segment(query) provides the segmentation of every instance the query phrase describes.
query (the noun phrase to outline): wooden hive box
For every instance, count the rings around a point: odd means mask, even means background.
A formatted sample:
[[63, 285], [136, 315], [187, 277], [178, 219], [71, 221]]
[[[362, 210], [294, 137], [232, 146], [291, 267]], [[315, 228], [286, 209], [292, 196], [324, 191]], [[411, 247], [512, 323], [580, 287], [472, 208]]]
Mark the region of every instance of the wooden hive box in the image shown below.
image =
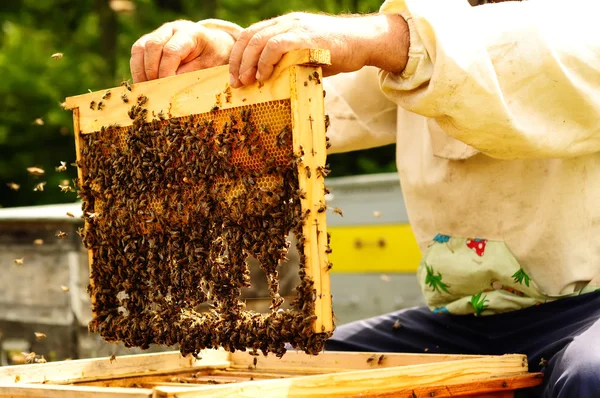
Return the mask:
[[541, 383], [541, 374], [527, 373], [527, 360], [523, 355], [481, 356], [426, 354], [382, 354], [339, 352], [325, 352], [315, 357], [299, 352], [289, 352], [281, 359], [272, 356], [261, 357], [255, 366], [251, 355], [242, 352], [230, 353], [220, 350], [208, 350], [201, 353], [202, 359], [197, 360], [190, 356], [183, 358], [179, 352], [125, 356], [113, 359], [105, 358], [78, 360], [0, 368], [0, 397], [96, 398], [221, 397], [400, 397], [413, 398], [432, 397], [511, 398], [516, 390], [535, 386]]

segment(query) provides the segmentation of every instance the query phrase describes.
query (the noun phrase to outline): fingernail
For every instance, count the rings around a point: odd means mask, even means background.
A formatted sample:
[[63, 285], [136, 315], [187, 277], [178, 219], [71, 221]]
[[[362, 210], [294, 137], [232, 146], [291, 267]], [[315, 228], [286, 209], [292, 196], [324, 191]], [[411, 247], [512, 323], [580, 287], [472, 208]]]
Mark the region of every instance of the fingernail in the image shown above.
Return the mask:
[[235, 85], [236, 81], [236, 79], [234, 75], [232, 74], [230, 74], [230, 85], [233, 86]]

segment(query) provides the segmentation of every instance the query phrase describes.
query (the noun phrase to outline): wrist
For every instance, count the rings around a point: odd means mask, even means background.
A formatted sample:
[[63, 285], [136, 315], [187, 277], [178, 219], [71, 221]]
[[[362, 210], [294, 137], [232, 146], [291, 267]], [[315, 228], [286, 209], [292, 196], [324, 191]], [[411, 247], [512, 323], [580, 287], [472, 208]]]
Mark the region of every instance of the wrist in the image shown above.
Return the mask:
[[364, 65], [369, 66], [374, 66], [383, 70], [394, 73], [399, 73], [403, 71], [408, 60], [408, 52], [410, 43], [409, 30], [408, 24], [402, 16], [394, 14], [376, 14], [378, 15], [366, 16], [364, 22], [366, 27], [367, 33], [362, 36], [361, 44], [364, 61]]

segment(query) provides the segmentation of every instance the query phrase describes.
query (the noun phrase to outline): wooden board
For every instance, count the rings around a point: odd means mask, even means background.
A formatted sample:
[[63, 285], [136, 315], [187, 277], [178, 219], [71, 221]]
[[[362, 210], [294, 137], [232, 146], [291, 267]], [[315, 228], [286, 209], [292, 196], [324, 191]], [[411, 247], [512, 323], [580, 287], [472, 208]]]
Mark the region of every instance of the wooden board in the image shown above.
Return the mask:
[[[229, 70], [227, 65], [131, 85], [132, 91], [122, 86], [66, 98], [65, 109], [79, 109], [79, 130], [81, 134], [88, 134], [99, 130], [104, 126], [116, 123], [122, 126], [130, 126], [133, 122], [127, 115], [127, 110], [135, 103], [138, 96], [142, 94], [152, 98], [147, 107], [150, 115], [156, 115], [162, 111], [172, 118], [208, 112], [215, 106], [225, 109], [251, 104], [290, 98], [290, 86], [288, 70], [293, 65], [330, 65], [330, 55], [327, 50], [308, 49], [287, 53], [276, 67], [271, 78], [263, 84], [259, 83], [233, 90], [229, 86]], [[90, 109], [90, 104], [93, 100], [96, 104], [102, 101], [105, 107], [101, 110]], [[110, 100], [101, 100], [108, 90], [112, 95]], [[130, 102], [125, 103], [119, 98], [125, 94]]]
[[[542, 374], [528, 373], [526, 359], [524, 355], [481, 356], [421, 354], [326, 352], [316, 357], [297, 352], [290, 352], [279, 360], [273, 356], [261, 357], [255, 368], [252, 364], [251, 356], [246, 353], [231, 354], [220, 350], [206, 350], [201, 361], [182, 357], [178, 352], [125, 356], [112, 361], [108, 358], [102, 358], [0, 368], [0, 397], [136, 397], [228, 397], [232, 396], [251, 397], [261, 396], [278, 397], [372, 396], [383, 397], [512, 397], [515, 390], [540, 385]], [[381, 355], [386, 357], [379, 361]]]

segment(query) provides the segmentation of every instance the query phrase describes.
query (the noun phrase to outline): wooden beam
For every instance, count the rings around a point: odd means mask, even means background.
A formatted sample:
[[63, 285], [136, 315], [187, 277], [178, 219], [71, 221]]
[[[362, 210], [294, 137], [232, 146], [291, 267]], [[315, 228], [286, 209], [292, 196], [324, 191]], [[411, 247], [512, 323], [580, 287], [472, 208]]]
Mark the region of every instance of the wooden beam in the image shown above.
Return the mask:
[[302, 162], [298, 164], [299, 176], [299, 187], [306, 195], [305, 199], [301, 199], [303, 210], [309, 209], [310, 211], [303, 227], [304, 249], [307, 276], [313, 280], [316, 292], [315, 303], [315, 314], [317, 318], [314, 324], [314, 333], [333, 332], [333, 314], [331, 304], [331, 296], [326, 248], [327, 241], [326, 218], [324, 192], [324, 182], [317, 172], [317, 166], [325, 166], [326, 153], [323, 90], [321, 79], [322, 72], [320, 67], [299, 66], [290, 68], [293, 141], [294, 154], [302, 155]]
[[[342, 352], [328, 351], [316, 356], [308, 355], [303, 352], [289, 350], [282, 359], [271, 355], [258, 357], [257, 369], [276, 369], [280, 372], [284, 369], [298, 369], [302, 368], [310, 370], [314, 373], [322, 369], [330, 370], [339, 369], [346, 371], [350, 369], [370, 369], [382, 367], [391, 367], [444, 362], [469, 359], [484, 358], [484, 356], [470, 355], [424, 354], [382, 353], [354, 352]], [[233, 368], [246, 369], [249, 365], [253, 365], [253, 357], [246, 352], [237, 351], [231, 354], [230, 358]], [[383, 354], [384, 358], [380, 362], [379, 359]]]
[[152, 397], [153, 391], [150, 389], [111, 388], [80, 386], [67, 386], [43, 384], [7, 385], [0, 384], [0, 398], [20, 398], [24, 397], [63, 398], [146, 398]]
[[[167, 117], [172, 118], [208, 112], [215, 107], [225, 109], [251, 104], [290, 98], [289, 76], [287, 71], [291, 65], [302, 64], [321, 65], [330, 63], [329, 52], [325, 50], [306, 49], [295, 51], [285, 55], [281, 62], [277, 65], [271, 78], [263, 84], [259, 83], [233, 90], [229, 85], [229, 66], [227, 65], [131, 85], [132, 91], [123, 86], [110, 88], [110, 99], [102, 99], [108, 90], [94, 92], [66, 98], [65, 109], [79, 109], [79, 129], [81, 134], [88, 134], [99, 130], [104, 126], [115, 124], [129, 127], [132, 123], [126, 112], [137, 103], [138, 96], [145, 95], [150, 99], [145, 106], [148, 110], [150, 120], [162, 111]], [[125, 94], [130, 102], [126, 103], [120, 97]], [[96, 110], [99, 102], [103, 103], [103, 110]], [[96, 109], [91, 109], [90, 104], [94, 100]]]
[[447, 362], [376, 369], [282, 379], [269, 380], [258, 382], [246, 382], [228, 385], [182, 388], [176, 387], [155, 387], [154, 397], [176, 397], [180, 398], [203, 397], [220, 397], [291, 396], [322, 397], [363, 395], [388, 393], [428, 386], [443, 386], [488, 379], [492, 377], [504, 377], [521, 375], [527, 372], [527, 364], [522, 355], [506, 355], [495, 357], [488, 357]]
[[474, 398], [493, 398], [512, 397], [516, 390], [534, 387], [542, 383], [543, 374], [539, 373], [528, 373], [511, 377], [493, 378], [466, 383], [462, 383], [445, 385], [435, 385], [416, 388], [406, 389], [387, 394], [378, 395], [378, 398], [402, 396], [403, 393], [408, 397], [429, 397], [444, 398], [451, 397]]
[[121, 356], [112, 361], [108, 358], [85, 359], [59, 362], [50, 362], [43, 364], [34, 364], [26, 366], [19, 365], [0, 368], [0, 383], [67, 383], [75, 381], [110, 379], [117, 377], [130, 377], [136, 375], [144, 375], [210, 368], [225, 369], [229, 367], [229, 353], [221, 350], [207, 350], [202, 353], [202, 359], [196, 361], [192, 356], [184, 357], [178, 352]]

